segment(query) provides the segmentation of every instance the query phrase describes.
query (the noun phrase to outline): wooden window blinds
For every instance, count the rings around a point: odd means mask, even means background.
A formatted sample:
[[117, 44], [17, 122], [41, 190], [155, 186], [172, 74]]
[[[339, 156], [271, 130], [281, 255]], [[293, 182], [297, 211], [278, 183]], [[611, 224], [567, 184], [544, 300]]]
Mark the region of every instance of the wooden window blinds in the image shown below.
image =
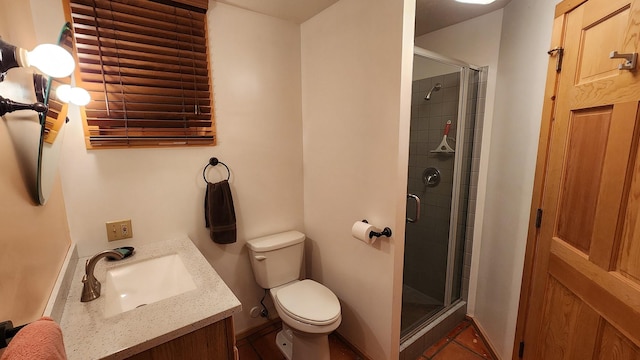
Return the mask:
[[152, 1], [148, 0], [66, 0], [68, 4], [75, 37], [79, 69], [76, 73], [77, 82], [91, 93], [92, 100], [85, 108], [85, 134], [88, 148], [176, 145], [215, 145], [215, 126], [213, 121], [212, 102], [207, 45], [206, 14], [207, 0]]

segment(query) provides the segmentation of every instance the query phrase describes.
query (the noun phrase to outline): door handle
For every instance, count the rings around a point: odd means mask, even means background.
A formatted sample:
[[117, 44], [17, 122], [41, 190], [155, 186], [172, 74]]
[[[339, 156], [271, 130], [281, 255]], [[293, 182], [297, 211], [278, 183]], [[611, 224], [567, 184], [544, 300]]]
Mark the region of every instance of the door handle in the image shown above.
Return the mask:
[[406, 221], [410, 223], [416, 223], [420, 218], [420, 199], [417, 195], [413, 194], [407, 194], [407, 199], [413, 199], [415, 202], [415, 217], [411, 218], [407, 216]]

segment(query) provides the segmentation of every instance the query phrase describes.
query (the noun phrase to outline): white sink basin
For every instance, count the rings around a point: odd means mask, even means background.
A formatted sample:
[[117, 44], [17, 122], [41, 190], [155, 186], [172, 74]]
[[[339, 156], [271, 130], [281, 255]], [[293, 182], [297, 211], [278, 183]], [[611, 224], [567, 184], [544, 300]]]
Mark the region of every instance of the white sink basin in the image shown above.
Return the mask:
[[115, 267], [107, 271], [105, 285], [103, 289], [103, 295], [106, 299], [105, 316], [109, 317], [124, 312], [196, 289], [195, 285], [181, 258], [178, 254], [171, 254], [126, 265]]

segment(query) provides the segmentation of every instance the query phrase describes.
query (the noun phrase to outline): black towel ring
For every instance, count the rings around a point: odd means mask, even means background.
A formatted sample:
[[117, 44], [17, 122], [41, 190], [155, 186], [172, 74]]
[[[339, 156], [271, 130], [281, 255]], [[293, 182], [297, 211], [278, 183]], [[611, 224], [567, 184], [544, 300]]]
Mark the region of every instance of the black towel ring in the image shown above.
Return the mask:
[[205, 181], [205, 182], [209, 183], [206, 177], [206, 171], [209, 166], [215, 166], [219, 164], [222, 164], [226, 169], [228, 173], [227, 180], [226, 178], [227, 182], [230, 178], [230, 170], [228, 166], [222, 162], [217, 159], [216, 157], [213, 157], [209, 159], [209, 163], [204, 167], [203, 172], [203, 177]]

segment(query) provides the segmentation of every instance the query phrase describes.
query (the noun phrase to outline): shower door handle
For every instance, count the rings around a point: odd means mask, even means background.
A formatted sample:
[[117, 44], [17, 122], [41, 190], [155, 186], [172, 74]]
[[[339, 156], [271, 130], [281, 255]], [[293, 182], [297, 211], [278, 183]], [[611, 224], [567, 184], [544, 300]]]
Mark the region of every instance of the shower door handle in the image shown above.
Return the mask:
[[410, 223], [415, 223], [419, 221], [420, 217], [420, 207], [421, 209], [420, 203], [420, 199], [417, 195], [413, 194], [407, 194], [407, 199], [413, 199], [415, 202], [415, 217], [411, 218], [407, 216], [406, 221]]

